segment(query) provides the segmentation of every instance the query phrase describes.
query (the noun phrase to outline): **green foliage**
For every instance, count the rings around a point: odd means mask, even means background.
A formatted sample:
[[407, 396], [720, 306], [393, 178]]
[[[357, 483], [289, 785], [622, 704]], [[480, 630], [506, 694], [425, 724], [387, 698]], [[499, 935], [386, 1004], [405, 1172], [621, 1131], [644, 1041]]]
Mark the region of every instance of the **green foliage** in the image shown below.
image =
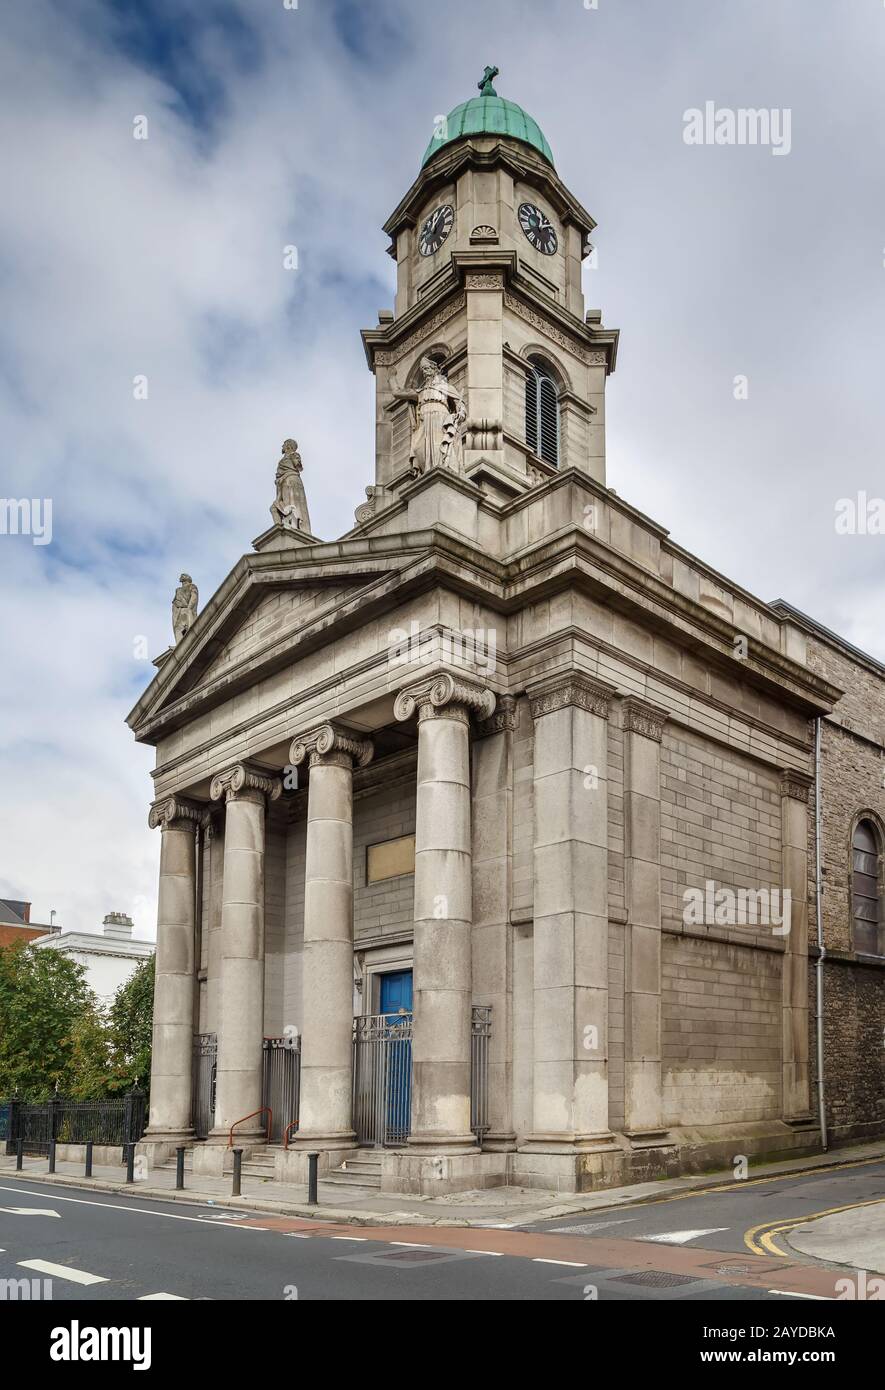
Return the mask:
[[17, 1094], [24, 1101], [39, 1102], [56, 1093], [75, 1099], [96, 1099], [128, 1092], [136, 1080], [144, 1091], [149, 1088], [154, 980], [154, 957], [145, 960], [119, 989], [110, 1005], [103, 1009], [88, 987], [84, 969], [51, 947], [37, 951], [23, 944], [0, 949], [0, 1099]]
[[86, 983], [84, 969], [54, 949], [33, 950], [23, 943], [0, 950], [0, 1096], [18, 1095], [24, 1100], [37, 1101], [49, 1098], [56, 1089], [63, 1093], [74, 1083], [74, 1025], [95, 1008], [94, 998]]

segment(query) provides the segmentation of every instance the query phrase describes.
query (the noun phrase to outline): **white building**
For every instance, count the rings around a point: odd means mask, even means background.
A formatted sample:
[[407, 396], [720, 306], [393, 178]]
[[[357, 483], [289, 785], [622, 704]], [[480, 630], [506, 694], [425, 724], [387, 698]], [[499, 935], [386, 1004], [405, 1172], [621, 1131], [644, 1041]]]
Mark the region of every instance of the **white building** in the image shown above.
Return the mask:
[[110, 1002], [117, 990], [131, 975], [140, 962], [154, 953], [154, 943], [133, 939], [133, 921], [124, 913], [111, 912], [103, 920], [102, 933], [64, 931], [36, 938], [31, 944], [35, 947], [53, 949], [63, 953], [85, 968], [89, 986], [102, 1002]]

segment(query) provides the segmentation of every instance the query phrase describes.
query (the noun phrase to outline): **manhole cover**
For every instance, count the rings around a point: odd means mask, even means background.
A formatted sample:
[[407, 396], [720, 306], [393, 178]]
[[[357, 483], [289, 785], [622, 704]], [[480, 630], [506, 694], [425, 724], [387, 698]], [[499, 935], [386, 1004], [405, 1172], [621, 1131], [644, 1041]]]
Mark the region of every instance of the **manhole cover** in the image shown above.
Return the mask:
[[662, 1271], [647, 1271], [624, 1276], [620, 1276], [611, 1282], [622, 1282], [634, 1285], [659, 1288], [672, 1287], [699, 1282], [701, 1282], [694, 1277]]

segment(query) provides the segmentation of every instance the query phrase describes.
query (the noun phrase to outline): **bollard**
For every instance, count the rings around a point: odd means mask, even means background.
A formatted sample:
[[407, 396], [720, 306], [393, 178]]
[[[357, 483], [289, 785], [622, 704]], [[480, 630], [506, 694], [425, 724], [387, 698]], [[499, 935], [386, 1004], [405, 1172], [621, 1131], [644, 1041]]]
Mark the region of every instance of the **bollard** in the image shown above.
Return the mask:
[[23, 1167], [23, 1139], [19, 1138], [16, 1142], [16, 1170], [21, 1171]]
[[176, 1148], [176, 1190], [184, 1190], [184, 1169], [186, 1146], [181, 1146]]
[[56, 1171], [56, 1142], [54, 1139], [49, 1141], [49, 1163], [48, 1172], [53, 1175]]
[[134, 1182], [135, 1144], [130, 1142], [127, 1146], [127, 1160], [126, 1183], [130, 1184]]
[[308, 1155], [308, 1195], [307, 1200], [308, 1204], [314, 1205], [318, 1203], [318, 1162], [319, 1154], [311, 1151]]
[[232, 1185], [232, 1196], [241, 1196], [241, 1174], [243, 1153], [243, 1149], [233, 1149], [233, 1155], [234, 1163]]
[[85, 1152], [85, 1177], [92, 1178], [93, 1158], [93, 1149], [94, 1141], [86, 1141]]

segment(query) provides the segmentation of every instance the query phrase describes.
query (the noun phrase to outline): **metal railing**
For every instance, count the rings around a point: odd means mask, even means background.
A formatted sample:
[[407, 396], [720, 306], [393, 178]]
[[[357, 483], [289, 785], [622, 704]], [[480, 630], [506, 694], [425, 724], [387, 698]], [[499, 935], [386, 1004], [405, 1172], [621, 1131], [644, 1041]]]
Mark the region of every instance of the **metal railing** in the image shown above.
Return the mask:
[[263, 1041], [263, 1061], [262, 1100], [264, 1105], [272, 1111], [274, 1119], [268, 1139], [273, 1143], [280, 1143], [298, 1125], [300, 1102], [301, 1039], [299, 1035], [288, 1035], [283, 1037], [265, 1037]]
[[355, 1018], [353, 1036], [354, 1058], [353, 1074], [354, 1082], [353, 1103], [354, 1125], [359, 1143], [370, 1145], [394, 1145], [404, 1143], [410, 1131], [411, 1076], [412, 1072], [412, 1014], [404, 1011], [396, 1014], [363, 1015]]
[[492, 1025], [492, 1005], [473, 1005], [472, 1009], [471, 1026], [470, 1109], [470, 1128], [481, 1147], [485, 1135], [490, 1127], [489, 1120], [489, 1049]]
[[[395, 1146], [405, 1143], [410, 1133], [413, 1013], [401, 1012], [396, 1014], [365, 1015], [354, 1018], [353, 1045], [353, 1104], [354, 1126], [360, 1145]], [[489, 1049], [492, 1025], [492, 1005], [477, 1005], [471, 1011], [470, 1095], [470, 1127], [480, 1145], [489, 1129]]]
[[56, 1096], [44, 1103], [26, 1104], [16, 1101], [9, 1103], [6, 1142], [7, 1152], [14, 1152], [17, 1141], [21, 1139], [24, 1153], [40, 1155], [48, 1154], [51, 1140], [61, 1144], [84, 1144], [88, 1142], [109, 1147], [120, 1146], [125, 1155], [126, 1146], [140, 1140], [146, 1126], [146, 1095], [137, 1088], [123, 1096], [81, 1101]]

